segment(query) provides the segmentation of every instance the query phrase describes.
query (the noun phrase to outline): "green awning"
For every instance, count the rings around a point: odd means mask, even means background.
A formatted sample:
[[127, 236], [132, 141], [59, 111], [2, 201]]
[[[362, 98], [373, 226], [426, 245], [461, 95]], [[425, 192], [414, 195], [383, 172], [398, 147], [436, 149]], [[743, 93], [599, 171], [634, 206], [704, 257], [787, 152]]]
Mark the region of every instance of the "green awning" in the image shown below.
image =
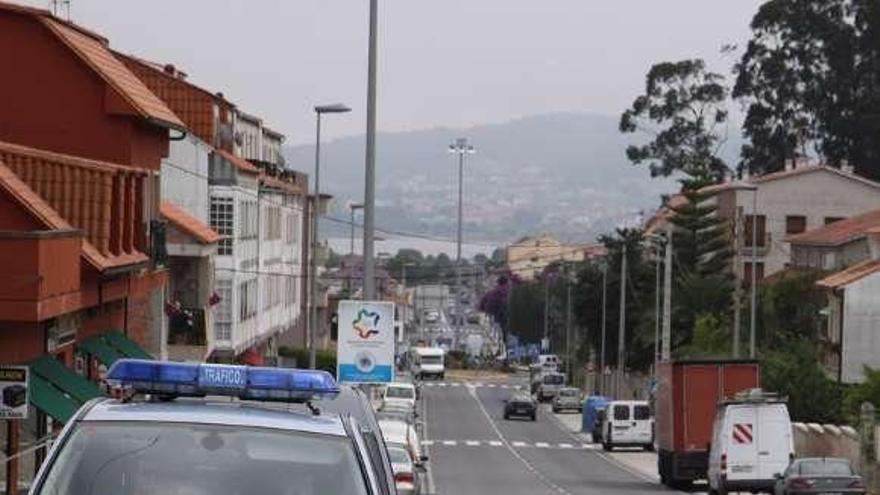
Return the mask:
[[91, 399], [102, 395], [101, 391], [98, 386], [72, 371], [51, 356], [44, 356], [33, 361], [29, 364], [32, 374], [37, 375], [59, 390], [69, 395], [80, 404], [82, 404]]
[[102, 335], [103, 338], [116, 350], [126, 357], [142, 359], [155, 359], [150, 354], [143, 349], [136, 343], [119, 331], [112, 331]]
[[77, 343], [78, 350], [86, 352], [99, 360], [103, 364], [109, 367], [117, 360], [124, 356], [108, 344], [99, 336], [95, 336]]
[[35, 373], [31, 373], [29, 380], [29, 399], [30, 403], [56, 420], [65, 423], [72, 417], [79, 408], [81, 404], [71, 397], [63, 393], [54, 387], [47, 381]]

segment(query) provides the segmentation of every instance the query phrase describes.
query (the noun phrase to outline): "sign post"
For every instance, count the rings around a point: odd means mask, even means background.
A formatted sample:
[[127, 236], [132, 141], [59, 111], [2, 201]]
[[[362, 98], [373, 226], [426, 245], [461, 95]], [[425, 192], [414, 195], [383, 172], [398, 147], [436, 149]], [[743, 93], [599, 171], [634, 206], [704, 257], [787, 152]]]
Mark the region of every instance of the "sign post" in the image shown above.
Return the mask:
[[337, 380], [343, 383], [387, 383], [394, 381], [395, 361], [394, 309], [394, 304], [389, 302], [361, 301], [346, 300], [340, 301], [338, 310], [337, 367]]
[[23, 419], [27, 419], [28, 409], [28, 367], [24, 366], [0, 366], [0, 420]]

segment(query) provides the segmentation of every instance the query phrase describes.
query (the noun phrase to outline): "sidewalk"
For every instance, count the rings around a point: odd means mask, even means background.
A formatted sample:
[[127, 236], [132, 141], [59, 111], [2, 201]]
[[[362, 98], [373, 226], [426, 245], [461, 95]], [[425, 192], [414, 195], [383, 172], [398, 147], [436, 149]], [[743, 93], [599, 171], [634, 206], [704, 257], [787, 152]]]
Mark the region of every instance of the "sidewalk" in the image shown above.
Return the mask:
[[[615, 450], [611, 452], [604, 452], [600, 453], [626, 469], [643, 478], [659, 483], [659, 476], [657, 472], [657, 457], [655, 452], [645, 452], [641, 450]], [[586, 443], [592, 442], [590, 435], [581, 433], [581, 414], [570, 413], [564, 414], [556, 414], [549, 411], [548, 408], [547, 412], [553, 415], [560, 424], [567, 430]]]

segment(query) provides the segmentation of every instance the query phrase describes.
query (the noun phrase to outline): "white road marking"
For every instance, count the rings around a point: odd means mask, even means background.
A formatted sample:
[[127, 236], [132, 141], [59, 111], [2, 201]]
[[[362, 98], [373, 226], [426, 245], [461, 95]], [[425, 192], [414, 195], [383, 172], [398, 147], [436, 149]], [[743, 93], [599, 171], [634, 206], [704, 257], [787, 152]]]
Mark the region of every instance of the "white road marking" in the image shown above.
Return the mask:
[[445, 440], [442, 442], [444, 446], [453, 446], [457, 445], [457, 441], [453, 440]]
[[468, 446], [478, 446], [480, 445], [480, 441], [468, 440], [464, 443]]
[[430, 440], [424, 440], [420, 443], [424, 446], [429, 446], [434, 445], [434, 441]]
[[540, 448], [547, 448], [549, 447], [549, 443], [545, 442], [536, 442], [535, 445], [535, 447]]
[[573, 448], [573, 445], [569, 443], [560, 443], [559, 446], [559, 448], [565, 449], [569, 449]]
[[514, 447], [526, 447], [526, 443], [521, 441], [515, 441], [510, 444]]
[[503, 446], [503, 442], [499, 441], [488, 441], [489, 445], [496, 447]]

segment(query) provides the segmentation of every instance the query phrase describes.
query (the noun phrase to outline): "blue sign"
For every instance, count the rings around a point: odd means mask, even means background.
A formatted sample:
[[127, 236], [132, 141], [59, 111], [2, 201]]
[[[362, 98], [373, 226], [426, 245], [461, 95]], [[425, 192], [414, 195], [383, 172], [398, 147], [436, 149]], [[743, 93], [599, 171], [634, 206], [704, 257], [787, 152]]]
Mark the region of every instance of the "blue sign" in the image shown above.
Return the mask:
[[199, 376], [198, 380], [199, 386], [207, 388], [232, 389], [244, 389], [247, 384], [247, 367], [243, 366], [231, 366], [223, 365], [217, 366], [208, 364], [199, 365]]

